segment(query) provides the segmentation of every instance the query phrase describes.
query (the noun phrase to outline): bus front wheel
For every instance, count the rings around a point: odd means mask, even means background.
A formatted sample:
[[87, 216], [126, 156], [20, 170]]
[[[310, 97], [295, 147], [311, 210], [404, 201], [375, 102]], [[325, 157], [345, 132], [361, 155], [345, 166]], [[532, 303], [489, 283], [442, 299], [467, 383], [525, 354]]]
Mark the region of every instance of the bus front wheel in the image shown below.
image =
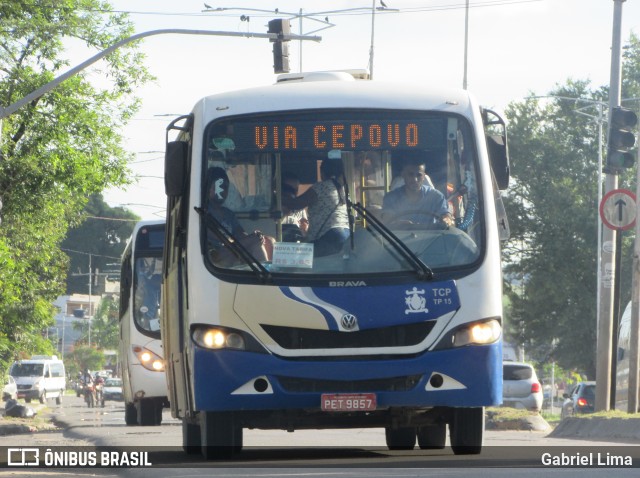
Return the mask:
[[451, 446], [454, 454], [459, 455], [477, 454], [481, 453], [484, 429], [484, 408], [453, 408], [449, 424], [450, 438]]
[[137, 419], [137, 411], [136, 407], [134, 403], [126, 403], [125, 408], [125, 421], [126, 425], [131, 426], [136, 425], [138, 424]]
[[418, 427], [417, 432], [417, 439], [420, 449], [444, 449], [446, 442], [446, 423], [439, 423], [437, 424], [429, 425]]
[[235, 453], [239, 452], [242, 447], [242, 429], [236, 421], [233, 412], [200, 412], [200, 421], [201, 451], [204, 458], [208, 460], [221, 459], [228, 459]]

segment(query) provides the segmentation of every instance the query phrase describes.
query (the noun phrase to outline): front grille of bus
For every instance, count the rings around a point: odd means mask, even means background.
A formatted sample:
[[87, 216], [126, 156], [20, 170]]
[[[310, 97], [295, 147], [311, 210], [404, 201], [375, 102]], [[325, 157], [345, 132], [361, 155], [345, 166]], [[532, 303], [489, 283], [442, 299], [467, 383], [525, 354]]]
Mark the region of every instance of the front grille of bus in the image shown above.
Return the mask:
[[353, 381], [306, 379], [280, 376], [276, 377], [283, 389], [288, 392], [298, 393], [313, 392], [336, 393], [384, 392], [400, 392], [409, 391], [416, 387], [422, 377], [421, 375], [412, 375], [401, 377], [395, 377], [380, 379]]
[[424, 340], [435, 325], [436, 320], [410, 324], [348, 332], [291, 327], [261, 324], [262, 328], [278, 345], [285, 349], [292, 350], [324, 349], [359, 348], [404, 347], [417, 345]]

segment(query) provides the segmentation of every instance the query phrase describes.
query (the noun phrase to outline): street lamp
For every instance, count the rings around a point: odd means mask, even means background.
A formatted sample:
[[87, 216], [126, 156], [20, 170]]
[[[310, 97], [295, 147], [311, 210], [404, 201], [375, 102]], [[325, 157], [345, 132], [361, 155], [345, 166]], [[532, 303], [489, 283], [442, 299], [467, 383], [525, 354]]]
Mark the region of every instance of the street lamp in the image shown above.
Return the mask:
[[[177, 29], [160, 29], [138, 33], [115, 43], [109, 47], [74, 67], [48, 83], [30, 93], [23, 98], [12, 104], [6, 107], [0, 106], [0, 132], [2, 129], [2, 124], [1, 120], [9, 116], [30, 102], [42, 96], [55, 88], [66, 80], [76, 75], [93, 64], [119, 48], [129, 43], [151, 36], [165, 34], [207, 35], [216, 36], [229, 36], [233, 37], [256, 38], [276, 39], [278, 35], [266, 33], [248, 33], [201, 30]], [[285, 36], [290, 40], [307, 40], [320, 41], [322, 37], [314, 36], [301, 36], [292, 34]]]

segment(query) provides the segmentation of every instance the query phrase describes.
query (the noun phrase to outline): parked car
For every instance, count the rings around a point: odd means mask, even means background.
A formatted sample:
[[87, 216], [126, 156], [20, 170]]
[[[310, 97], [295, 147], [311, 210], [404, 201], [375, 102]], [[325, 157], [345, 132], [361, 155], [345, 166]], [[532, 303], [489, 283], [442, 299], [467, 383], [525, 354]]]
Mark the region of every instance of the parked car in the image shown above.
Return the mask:
[[2, 400], [5, 401], [11, 399], [17, 400], [17, 385], [15, 379], [10, 375], [6, 375], [4, 382], [5, 384], [2, 391]]
[[593, 413], [595, 410], [595, 401], [596, 383], [593, 381], [579, 383], [573, 387], [570, 393], [566, 393], [563, 395], [565, 399], [562, 406], [561, 415], [562, 420], [563, 418], [572, 416], [576, 414]]
[[122, 379], [118, 378], [109, 378], [104, 382], [103, 395], [105, 400], [122, 401], [124, 400], [122, 386]]
[[543, 400], [542, 388], [533, 367], [529, 364], [520, 362], [503, 362], [503, 406], [534, 411], [541, 411]]

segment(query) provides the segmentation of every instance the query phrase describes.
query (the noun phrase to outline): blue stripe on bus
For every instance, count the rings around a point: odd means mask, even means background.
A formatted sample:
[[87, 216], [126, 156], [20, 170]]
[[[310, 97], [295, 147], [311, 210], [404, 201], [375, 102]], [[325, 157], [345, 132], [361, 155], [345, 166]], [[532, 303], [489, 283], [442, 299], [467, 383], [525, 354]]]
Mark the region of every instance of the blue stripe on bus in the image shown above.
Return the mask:
[[[329, 380], [352, 382], [417, 375], [422, 378], [415, 387], [407, 391], [390, 391], [366, 390], [377, 394], [378, 407], [428, 406], [475, 407], [497, 405], [502, 401], [502, 348], [499, 342], [488, 346], [472, 346], [429, 352], [414, 357], [388, 358], [377, 360], [348, 360], [315, 361], [311, 358], [302, 360], [288, 360], [271, 355], [227, 350], [214, 351], [196, 348], [193, 359], [195, 403], [197, 410], [254, 410], [319, 408], [322, 391], [306, 392], [292, 392], [284, 390], [277, 377], [284, 377], [314, 381]], [[424, 390], [433, 372], [443, 374], [461, 383], [466, 388], [445, 390]], [[274, 393], [231, 394], [239, 388], [262, 376], [267, 377]]]
[[329, 330], [339, 330], [339, 321], [344, 314], [348, 313], [357, 316], [359, 330], [420, 322], [436, 319], [460, 308], [460, 301], [455, 281], [448, 281], [391, 286], [351, 287], [280, 287], [281, 292], [290, 299], [312, 306], [322, 314], [327, 323]]

